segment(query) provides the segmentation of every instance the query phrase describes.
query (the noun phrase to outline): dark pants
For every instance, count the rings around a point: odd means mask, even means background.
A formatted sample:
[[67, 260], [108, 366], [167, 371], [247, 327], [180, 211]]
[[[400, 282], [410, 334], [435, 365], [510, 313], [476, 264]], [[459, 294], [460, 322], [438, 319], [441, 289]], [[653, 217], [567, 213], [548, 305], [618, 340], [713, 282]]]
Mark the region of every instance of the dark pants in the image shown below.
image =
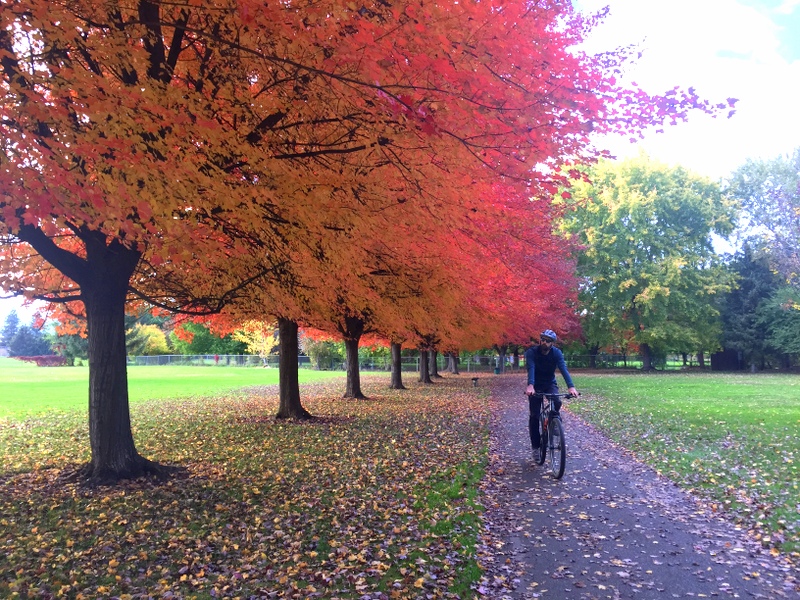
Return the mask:
[[[532, 448], [539, 448], [541, 435], [539, 429], [539, 415], [541, 408], [542, 400], [541, 396], [534, 395], [529, 395], [529, 429]], [[536, 394], [558, 394], [558, 386], [554, 384], [548, 388], [534, 388]], [[560, 411], [562, 403], [560, 397], [553, 400], [553, 407], [556, 412]]]

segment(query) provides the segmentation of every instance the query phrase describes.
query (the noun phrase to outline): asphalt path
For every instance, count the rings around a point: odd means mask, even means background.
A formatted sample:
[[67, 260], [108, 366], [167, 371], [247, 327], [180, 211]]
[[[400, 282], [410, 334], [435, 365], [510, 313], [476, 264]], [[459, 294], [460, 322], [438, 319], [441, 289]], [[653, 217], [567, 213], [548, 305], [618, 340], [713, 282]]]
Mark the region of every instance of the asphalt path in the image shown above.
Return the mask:
[[553, 478], [547, 464], [538, 467], [533, 460], [527, 428], [528, 414], [524, 376], [514, 374], [482, 379], [480, 384], [490, 386], [493, 418], [489, 470], [484, 492], [487, 510], [482, 564], [487, 571], [478, 592], [486, 598], [509, 600], [537, 598], [580, 599], [630, 599], [719, 598], [800, 599], [800, 572], [783, 556], [773, 556], [727, 516], [719, 513], [640, 462], [569, 411], [569, 400], [562, 412], [568, 451], [566, 473], [560, 481]]

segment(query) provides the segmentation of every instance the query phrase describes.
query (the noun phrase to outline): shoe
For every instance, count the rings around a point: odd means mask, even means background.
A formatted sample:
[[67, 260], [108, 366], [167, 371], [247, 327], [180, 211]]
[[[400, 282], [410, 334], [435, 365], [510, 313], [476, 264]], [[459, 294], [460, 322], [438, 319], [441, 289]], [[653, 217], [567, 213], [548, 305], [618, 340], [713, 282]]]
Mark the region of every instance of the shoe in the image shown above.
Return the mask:
[[540, 459], [540, 448], [538, 447], [534, 447], [533, 450], [533, 459], [538, 462]]

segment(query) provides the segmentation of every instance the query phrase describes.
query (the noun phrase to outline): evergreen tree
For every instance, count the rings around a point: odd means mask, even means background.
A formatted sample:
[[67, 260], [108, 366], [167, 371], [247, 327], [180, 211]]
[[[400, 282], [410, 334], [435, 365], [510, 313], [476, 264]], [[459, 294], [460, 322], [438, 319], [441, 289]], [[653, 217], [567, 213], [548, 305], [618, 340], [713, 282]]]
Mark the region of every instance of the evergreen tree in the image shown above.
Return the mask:
[[9, 346], [20, 325], [20, 320], [16, 311], [17, 310], [12, 310], [7, 316], [4, 326], [0, 334], [0, 345]]
[[37, 356], [53, 354], [50, 344], [45, 338], [41, 331], [29, 326], [23, 326], [18, 328], [9, 345], [9, 351], [11, 356]]
[[770, 267], [770, 256], [762, 249], [755, 248], [748, 242], [729, 265], [738, 278], [738, 284], [725, 295], [722, 304], [723, 337], [722, 342], [725, 348], [739, 351], [748, 365], [758, 368], [764, 368], [771, 358], [780, 352], [771, 344], [768, 332], [763, 323], [767, 310], [766, 305], [779, 289], [782, 283], [781, 279]]

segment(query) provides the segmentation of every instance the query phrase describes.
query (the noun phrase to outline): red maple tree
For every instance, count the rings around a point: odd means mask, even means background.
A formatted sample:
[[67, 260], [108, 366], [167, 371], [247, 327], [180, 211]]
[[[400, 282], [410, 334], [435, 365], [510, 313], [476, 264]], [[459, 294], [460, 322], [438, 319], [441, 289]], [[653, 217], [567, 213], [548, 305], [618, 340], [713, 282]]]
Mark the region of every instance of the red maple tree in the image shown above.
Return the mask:
[[[471, 217], [485, 212], [484, 226], [504, 211], [484, 192], [499, 178], [518, 189], [514, 202], [551, 197], [563, 181], [558, 172], [564, 162], [593, 156], [587, 137], [591, 131], [628, 130], [683, 117], [691, 106], [705, 107], [690, 93], [654, 98], [616, 86], [613, 63], [598, 64], [571, 50], [588, 24], [564, 2], [354, 3], [343, 0], [268, 4], [251, 0], [180, 4], [141, 0], [128, 5], [100, 0], [54, 3], [44, 0], [4, 1], [0, 21], [2, 165], [0, 172], [0, 226], [5, 244], [0, 287], [55, 302], [82, 301], [87, 316], [90, 363], [89, 419], [92, 459], [86, 473], [90, 478], [111, 480], [159, 469], [138, 454], [129, 429], [123, 315], [125, 302], [138, 297], [158, 306], [198, 312], [217, 310], [258, 286], [292, 291], [291, 273], [322, 280], [335, 251], [338, 265], [359, 265], [350, 281], [358, 279], [368, 240], [380, 239], [389, 249], [420, 242], [404, 237], [417, 218], [423, 232], [440, 232], [428, 245], [447, 243], [451, 232], [483, 226]], [[316, 312], [282, 294], [285, 304], [273, 310], [288, 324]], [[316, 288], [318, 306], [339, 302], [336, 289]], [[385, 225], [396, 219], [406, 220], [405, 229]], [[348, 283], [347, 291], [371, 288]]]

